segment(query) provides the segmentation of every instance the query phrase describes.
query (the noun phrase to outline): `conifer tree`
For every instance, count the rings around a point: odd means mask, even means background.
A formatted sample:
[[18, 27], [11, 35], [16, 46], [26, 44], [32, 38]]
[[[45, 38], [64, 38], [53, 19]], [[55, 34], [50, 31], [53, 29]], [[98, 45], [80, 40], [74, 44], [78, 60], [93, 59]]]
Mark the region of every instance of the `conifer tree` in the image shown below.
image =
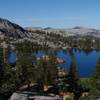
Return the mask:
[[99, 90], [100, 90], [100, 59], [99, 57], [96, 67], [96, 85]]
[[78, 72], [76, 64], [74, 60], [71, 62], [71, 63], [68, 75], [68, 82], [70, 85], [70, 89], [71, 91], [75, 90], [76, 86], [78, 86], [79, 75]]

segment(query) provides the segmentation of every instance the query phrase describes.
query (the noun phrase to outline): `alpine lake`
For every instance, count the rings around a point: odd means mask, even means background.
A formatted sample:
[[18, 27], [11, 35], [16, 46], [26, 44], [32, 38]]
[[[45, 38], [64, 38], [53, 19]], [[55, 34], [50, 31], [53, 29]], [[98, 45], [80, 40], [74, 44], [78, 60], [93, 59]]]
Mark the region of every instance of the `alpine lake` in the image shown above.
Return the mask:
[[[96, 69], [96, 66], [95, 68], [98, 59], [100, 56], [100, 51], [96, 51], [96, 50], [89, 51], [79, 50], [75, 48], [74, 50], [73, 48], [73, 54], [77, 67], [80, 77], [88, 77], [95, 73]], [[52, 53], [56, 56], [56, 57], [61, 59], [65, 62], [61, 64], [58, 64], [59, 67], [62, 67], [65, 71], [69, 71], [68, 70], [70, 66], [71, 60], [71, 56], [69, 50], [69, 49], [64, 50], [60, 49], [62, 50], [58, 50]], [[9, 63], [13, 63], [16, 62], [16, 56], [17, 58], [16, 52], [12, 51], [9, 53], [8, 59]], [[45, 55], [47, 54], [42, 50], [40, 50], [32, 54], [34, 55], [38, 58], [40, 58], [44, 56]]]

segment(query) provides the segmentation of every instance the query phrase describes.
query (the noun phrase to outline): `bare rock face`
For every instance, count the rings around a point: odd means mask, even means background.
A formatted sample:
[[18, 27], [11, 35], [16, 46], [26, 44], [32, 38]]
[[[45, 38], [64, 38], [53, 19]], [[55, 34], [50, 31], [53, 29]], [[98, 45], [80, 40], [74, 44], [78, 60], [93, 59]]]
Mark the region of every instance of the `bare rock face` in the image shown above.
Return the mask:
[[13, 93], [10, 99], [11, 100], [28, 100], [28, 98], [27, 94], [19, 93]]
[[19, 38], [28, 37], [29, 33], [28, 35], [28, 32], [18, 25], [11, 22], [5, 19], [0, 18], [0, 34], [2, 34], [8, 37]]
[[[28, 92], [24, 93], [20, 93], [14, 92], [16, 93], [13, 93], [9, 100], [63, 100], [58, 96], [45, 96], [35, 95], [37, 94], [33, 95], [35, 94], [31, 92], [30, 93]], [[29, 95], [30, 94], [32, 95]]]

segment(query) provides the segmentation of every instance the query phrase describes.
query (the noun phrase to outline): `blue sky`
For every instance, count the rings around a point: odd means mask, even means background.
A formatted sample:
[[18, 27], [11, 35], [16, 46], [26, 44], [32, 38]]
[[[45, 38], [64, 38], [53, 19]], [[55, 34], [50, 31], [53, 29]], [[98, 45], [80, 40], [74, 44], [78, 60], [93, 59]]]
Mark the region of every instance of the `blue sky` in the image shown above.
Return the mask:
[[0, 0], [0, 17], [5, 18], [20, 25], [24, 27], [30, 26], [35, 27], [53, 27], [64, 28], [78, 26], [91, 27], [100, 28], [100, 0]]

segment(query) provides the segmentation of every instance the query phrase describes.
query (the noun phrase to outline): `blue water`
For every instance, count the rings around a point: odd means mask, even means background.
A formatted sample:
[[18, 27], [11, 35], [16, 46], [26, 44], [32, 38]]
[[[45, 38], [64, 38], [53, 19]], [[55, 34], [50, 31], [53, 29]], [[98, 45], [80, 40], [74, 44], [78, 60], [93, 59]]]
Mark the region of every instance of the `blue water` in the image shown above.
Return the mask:
[[16, 64], [16, 60], [17, 56], [15, 51], [10, 51], [8, 57], [8, 63], [14, 64], [15, 62]]
[[[78, 49], [75, 53], [75, 51], [73, 51], [74, 53], [74, 57], [76, 62], [76, 66], [77, 65], [80, 76], [81, 77], [88, 77], [95, 73], [95, 68], [97, 61], [100, 56], [100, 51], [98, 52], [94, 51], [96, 50], [89, 52], [91, 53], [86, 53], [83, 51], [79, 52]], [[56, 56], [63, 59], [65, 62], [64, 64], [60, 64], [59, 66], [64, 68], [64, 69], [68, 71], [68, 70], [70, 66], [71, 61], [69, 51], [68, 50], [64, 51], [63, 50], [59, 50], [58, 52], [57, 50]], [[41, 51], [37, 52], [39, 53], [36, 53], [37, 58], [38, 57], [42, 57], [45, 53]]]
[[[74, 55], [75, 59], [78, 69], [79, 73], [81, 77], [88, 77], [94, 73], [95, 73], [95, 68], [97, 61], [100, 56], [100, 52], [93, 51], [87, 55], [86, 53], [82, 51], [80, 52], [76, 51], [78, 52], [74, 52]], [[65, 60], [65, 63], [61, 65], [63, 67], [68, 70], [68, 69], [70, 65], [71, 60], [70, 57], [69, 52], [67, 52], [63, 53], [62, 49], [60, 52], [59, 51], [57, 57], [59, 57]]]
[[[95, 73], [95, 68], [97, 61], [100, 56], [100, 51], [96, 52], [95, 50], [90, 52], [91, 53], [86, 53], [83, 51], [79, 52], [77, 49], [76, 53], [74, 49], [73, 53], [74, 51], [74, 56], [78, 69], [79, 73], [81, 77], [88, 77], [93, 74]], [[66, 70], [68, 71], [68, 70], [70, 66], [71, 59], [70, 58], [70, 54], [68, 50], [62, 51], [64, 50], [58, 50], [55, 55], [60, 58], [64, 60], [66, 62], [63, 64], [57, 65], [61, 67], [62, 67]], [[16, 58], [17, 56], [15, 52], [13, 51], [12, 50], [9, 54], [8, 61], [10, 63], [15, 63], [16, 62]], [[39, 51], [36, 53], [33, 54], [38, 57], [41, 57], [46, 54], [42, 51]]]

